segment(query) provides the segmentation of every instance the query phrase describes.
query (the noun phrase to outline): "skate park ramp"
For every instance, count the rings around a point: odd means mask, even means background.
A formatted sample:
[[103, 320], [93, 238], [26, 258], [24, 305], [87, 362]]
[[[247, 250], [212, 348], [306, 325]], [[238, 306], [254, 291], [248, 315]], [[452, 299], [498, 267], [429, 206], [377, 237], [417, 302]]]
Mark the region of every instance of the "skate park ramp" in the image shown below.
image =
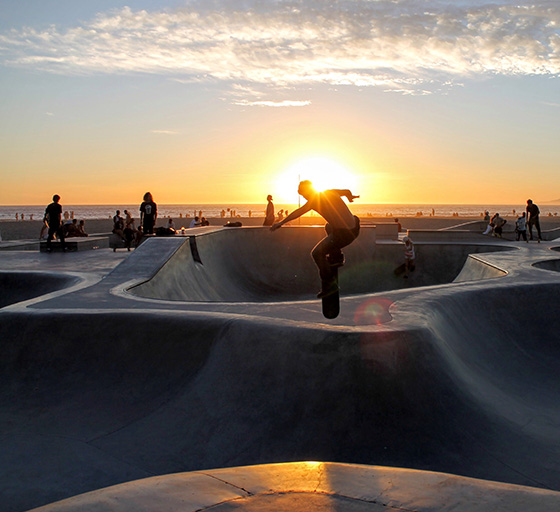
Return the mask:
[[[324, 235], [323, 227], [289, 227], [272, 233], [267, 228], [229, 229], [190, 237], [151, 279], [129, 289], [130, 293], [146, 298], [186, 301], [222, 301], [226, 302], [245, 301], [282, 301], [314, 298], [318, 290], [317, 271], [309, 251]], [[395, 276], [393, 270], [404, 262], [402, 243], [396, 241], [381, 243], [375, 241], [375, 229], [364, 227], [356, 241], [344, 249], [346, 263], [339, 271], [339, 282], [344, 294], [371, 293], [414, 286], [436, 285], [452, 282], [460, 273], [469, 255], [484, 252], [496, 252], [512, 249], [484, 243], [416, 243], [417, 266], [422, 268], [409, 283]], [[473, 272], [475, 265], [471, 263], [472, 279], [505, 275], [504, 271], [479, 264], [478, 275]]]
[[37, 297], [72, 286], [81, 280], [77, 276], [58, 275], [44, 272], [0, 272], [0, 308]]
[[[342, 297], [349, 316], [382, 302], [390, 304], [391, 320], [384, 323], [330, 325], [299, 301], [267, 304], [267, 315], [251, 314], [261, 306], [239, 301], [238, 307], [211, 301], [234, 300], [229, 290], [252, 258], [263, 261], [251, 267], [255, 277], [239, 296], [257, 302], [270, 292], [289, 297], [281, 252], [294, 251], [294, 260], [310, 262], [308, 250], [314, 237], [308, 234], [299, 252], [291, 245], [291, 232], [282, 228], [281, 237], [250, 246], [251, 233], [236, 240], [202, 235], [168, 243], [169, 252], [148, 273], [139, 263], [141, 257], [153, 257], [155, 238], [135, 252], [96, 284], [40, 303], [0, 310], [0, 490], [3, 511], [19, 512], [84, 493], [135, 480], [183, 472], [311, 460], [432, 471], [560, 491], [560, 372], [560, 318], [557, 312], [560, 274], [531, 265], [526, 261], [554, 261], [546, 248], [524, 261], [521, 251], [476, 256], [454, 255], [456, 244], [449, 244], [449, 256], [442, 243], [417, 244], [418, 257], [448, 267], [450, 284]], [[171, 274], [180, 282], [178, 267], [201, 279], [186, 295], [181, 281], [179, 300], [168, 302], [117, 296], [110, 290], [127, 287], [140, 275], [146, 284], [165, 276], [154, 288], [159, 294]], [[375, 256], [391, 271], [402, 258], [402, 245], [397, 242], [370, 244], [367, 235], [355, 249], [367, 255], [346, 251], [348, 280], [361, 268], [375, 271]], [[273, 317], [279, 307], [298, 310], [297, 320]], [[508, 272], [499, 269], [500, 258], [527, 267]], [[312, 290], [297, 290], [297, 299], [317, 291], [314, 268]], [[269, 264], [272, 272], [281, 270], [279, 278], [264, 279]], [[281, 243], [277, 254], [266, 254], [276, 239]], [[480, 251], [507, 249], [489, 244]], [[486, 270], [484, 259], [499, 264]], [[356, 279], [355, 290], [368, 289]], [[214, 283], [220, 294], [208, 295]]]
[[419, 293], [400, 301], [392, 322], [364, 330], [301, 326], [265, 320], [164, 310], [67, 310], [3, 311], [0, 326], [2, 353], [0, 360], [0, 479], [5, 510], [20, 511], [107, 486], [156, 475], [224, 467], [307, 460], [370, 464], [435, 471], [556, 490], [560, 490], [560, 372], [560, 317], [555, 313], [560, 283], [487, 287], [451, 287]]

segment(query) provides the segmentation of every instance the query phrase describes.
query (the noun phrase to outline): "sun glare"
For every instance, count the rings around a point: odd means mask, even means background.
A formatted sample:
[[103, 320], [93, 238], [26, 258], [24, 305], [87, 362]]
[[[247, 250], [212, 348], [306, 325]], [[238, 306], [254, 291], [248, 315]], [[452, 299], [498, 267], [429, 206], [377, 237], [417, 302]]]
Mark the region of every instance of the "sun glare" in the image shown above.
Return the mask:
[[323, 157], [312, 157], [300, 160], [289, 166], [278, 178], [276, 184], [276, 194], [278, 198], [285, 201], [292, 200], [297, 196], [297, 188], [299, 181], [306, 180], [311, 180], [316, 190], [321, 191], [334, 188], [355, 190], [359, 187], [357, 177], [341, 164], [334, 160]]

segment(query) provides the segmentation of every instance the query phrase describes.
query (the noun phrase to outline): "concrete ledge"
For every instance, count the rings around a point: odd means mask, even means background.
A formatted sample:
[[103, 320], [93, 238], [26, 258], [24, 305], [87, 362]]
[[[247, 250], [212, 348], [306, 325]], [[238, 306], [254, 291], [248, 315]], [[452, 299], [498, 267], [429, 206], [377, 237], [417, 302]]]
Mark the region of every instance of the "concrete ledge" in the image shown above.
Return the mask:
[[40, 242], [37, 238], [37, 240], [20, 240], [0, 241], [0, 251], [36, 251], [39, 247]]
[[312, 462], [261, 465], [174, 474], [135, 481], [89, 493], [36, 509], [35, 512], [78, 512], [89, 511], [134, 512], [142, 510], [159, 511], [180, 510], [184, 512], [191, 512], [209, 509], [259, 511], [289, 510], [295, 512], [313, 510], [344, 510], [348, 512], [380, 511], [389, 509], [412, 510], [419, 512], [438, 511], [460, 512], [473, 511], [504, 512], [558, 510], [560, 506], [560, 493], [528, 487], [486, 481], [432, 472], [374, 466]]
[[379, 223], [375, 224], [375, 228], [376, 238], [383, 239], [388, 239], [397, 240], [399, 232], [398, 229], [398, 225], [395, 223]]
[[487, 240], [495, 242], [501, 239], [498, 238], [489, 236], [490, 235], [483, 235], [479, 232], [464, 230], [422, 230], [407, 230], [407, 234], [414, 242], [419, 241], [462, 241], [467, 240], [469, 241], [474, 240], [479, 241]]
[[441, 231], [453, 231], [457, 230], [464, 231], [483, 232], [486, 228], [488, 226], [488, 222], [483, 220], [477, 220], [475, 221], [471, 221], [459, 224], [455, 226], [446, 227], [441, 229]]
[[[65, 244], [67, 251], [72, 252], [110, 247], [109, 246], [109, 242], [107, 237], [85, 237], [81, 238], [69, 238], [65, 239]], [[62, 252], [63, 248], [61, 242], [51, 242], [51, 247], [53, 252]], [[47, 241], [40, 241], [40, 252], [47, 252]]]

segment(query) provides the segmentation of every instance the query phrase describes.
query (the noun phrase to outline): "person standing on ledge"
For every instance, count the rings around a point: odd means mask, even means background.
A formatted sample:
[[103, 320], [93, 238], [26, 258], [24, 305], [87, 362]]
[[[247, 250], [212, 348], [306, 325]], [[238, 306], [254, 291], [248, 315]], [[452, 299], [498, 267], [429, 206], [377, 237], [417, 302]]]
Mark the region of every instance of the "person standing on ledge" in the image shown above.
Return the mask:
[[53, 202], [46, 207], [44, 218], [44, 222], [46, 222], [48, 226], [47, 253], [52, 251], [51, 243], [55, 235], [59, 238], [62, 245], [63, 250], [66, 250], [64, 234], [63, 232], [61, 218], [62, 220], [62, 206], [59, 204], [60, 198], [56, 193], [53, 197]]
[[311, 254], [318, 268], [322, 284], [322, 288], [317, 297], [322, 298], [337, 292], [338, 288], [332, 268], [334, 266], [341, 266], [345, 263], [341, 249], [351, 243], [358, 237], [360, 230], [360, 222], [357, 216], [353, 215], [341, 197], [346, 197], [350, 202], [359, 197], [352, 194], [350, 190], [345, 190], [334, 189], [318, 192], [314, 188], [311, 181], [306, 180], [299, 183], [298, 193], [307, 200], [305, 204], [291, 213], [281, 221], [271, 225], [271, 231], [275, 231], [285, 224], [300, 217], [309, 211], [313, 210], [320, 214], [327, 222], [325, 227], [327, 235], [313, 249]]
[[149, 191], [143, 196], [143, 201], [140, 207], [140, 224], [142, 225], [144, 234], [153, 234], [155, 224], [157, 217], [157, 206], [153, 199], [152, 195]]
[[271, 226], [274, 224], [275, 216], [274, 210], [273, 199], [272, 195], [268, 195], [267, 198], [268, 203], [267, 206], [263, 226]]
[[533, 240], [533, 236], [532, 227], [535, 226], [537, 230], [538, 240], [539, 244], [542, 239], [541, 232], [539, 217], [540, 211], [537, 205], [533, 203], [532, 199], [528, 199], [527, 202], [526, 212], [527, 216], [527, 223], [529, 232], [529, 236], [530, 240]]

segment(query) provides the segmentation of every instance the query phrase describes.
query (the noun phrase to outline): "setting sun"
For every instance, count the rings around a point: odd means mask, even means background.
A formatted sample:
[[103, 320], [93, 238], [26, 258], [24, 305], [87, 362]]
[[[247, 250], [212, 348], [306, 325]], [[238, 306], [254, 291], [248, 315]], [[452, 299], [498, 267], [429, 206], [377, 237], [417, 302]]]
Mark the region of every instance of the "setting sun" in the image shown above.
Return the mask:
[[358, 189], [358, 179], [347, 167], [332, 159], [324, 157], [310, 157], [298, 161], [289, 166], [278, 178], [275, 185], [275, 192], [279, 199], [284, 201], [293, 200], [295, 195], [297, 195], [297, 188], [299, 181], [306, 180], [312, 181], [316, 190], [321, 191], [332, 188], [351, 189]]

